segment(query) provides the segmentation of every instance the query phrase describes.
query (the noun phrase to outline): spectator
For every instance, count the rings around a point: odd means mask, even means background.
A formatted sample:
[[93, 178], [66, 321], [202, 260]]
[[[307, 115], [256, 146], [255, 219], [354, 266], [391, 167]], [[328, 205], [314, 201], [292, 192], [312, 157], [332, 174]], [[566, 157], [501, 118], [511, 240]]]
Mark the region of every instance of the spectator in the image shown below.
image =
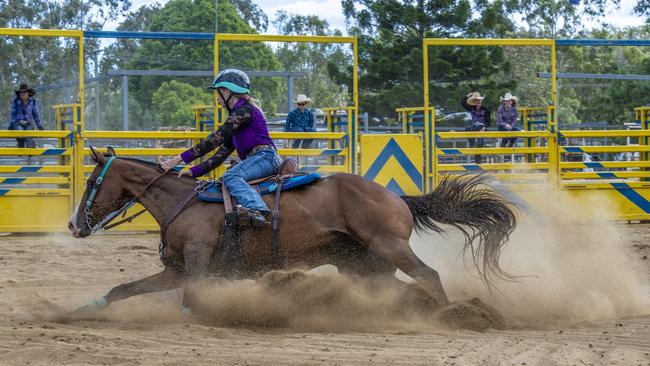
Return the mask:
[[[518, 118], [518, 112], [516, 106], [518, 99], [509, 92], [507, 92], [504, 97], [500, 98], [502, 103], [497, 110], [497, 126], [499, 131], [523, 131], [516, 125]], [[502, 138], [500, 146], [503, 147], [512, 147], [516, 141], [516, 138]]]
[[[465, 128], [466, 131], [486, 131], [491, 122], [490, 110], [481, 103], [485, 97], [481, 96], [479, 92], [471, 92], [466, 97], [461, 100], [461, 105], [471, 114], [471, 125]], [[479, 138], [477, 139], [472, 138], [468, 139], [469, 148], [479, 147], [479, 148], [484, 146], [484, 138]], [[475, 154], [474, 158], [476, 165], [481, 163], [481, 154]]]
[[[44, 129], [41, 123], [38, 109], [36, 101], [33, 97], [36, 92], [25, 84], [21, 84], [18, 90], [15, 91], [15, 97], [13, 98], [11, 112], [11, 117], [8, 128], [10, 130], [32, 130], [36, 127], [40, 130]], [[36, 147], [34, 139], [30, 137], [26, 138], [17, 138], [18, 148], [32, 148]]]
[[[315, 132], [315, 128], [314, 115], [310, 110], [306, 108], [309, 103], [311, 103], [311, 99], [304, 94], [300, 94], [295, 101], [294, 101], [298, 107], [290, 112], [287, 117], [284, 129], [285, 132]], [[309, 149], [314, 139], [295, 139], [292, 144], [293, 149], [301, 148], [305, 149]], [[302, 147], [300, 146], [302, 141]]]

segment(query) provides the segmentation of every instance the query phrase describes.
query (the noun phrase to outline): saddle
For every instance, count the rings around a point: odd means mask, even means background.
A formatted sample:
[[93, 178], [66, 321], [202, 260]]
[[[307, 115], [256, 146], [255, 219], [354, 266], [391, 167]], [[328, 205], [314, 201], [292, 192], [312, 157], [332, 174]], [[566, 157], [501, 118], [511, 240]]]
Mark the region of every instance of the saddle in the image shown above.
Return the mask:
[[[241, 230], [249, 229], [252, 225], [248, 210], [236, 204], [235, 200], [230, 195], [225, 185], [219, 181], [208, 181], [200, 184], [198, 191], [198, 198], [205, 202], [216, 202], [224, 204], [225, 212], [224, 225], [220, 227], [219, 244], [220, 251], [216, 250], [213, 259], [218, 277], [231, 279], [244, 277], [247, 272], [245, 265], [240, 235]], [[296, 160], [292, 158], [287, 158], [280, 164], [279, 174], [247, 182], [252, 186], [262, 195], [275, 193], [274, 205], [271, 217], [272, 236], [271, 240], [272, 258], [272, 265], [274, 269], [281, 268], [279, 229], [280, 225], [280, 192], [304, 186], [318, 181], [321, 177], [319, 173], [302, 173], [298, 171], [298, 165]]]
[[[248, 182], [247, 183], [254, 187], [261, 195], [265, 195], [273, 193], [280, 187], [281, 180], [281, 191], [286, 191], [310, 184], [322, 178], [319, 173], [298, 173], [295, 175], [279, 175], [271, 176]], [[205, 181], [199, 190], [198, 197], [201, 201], [212, 203], [225, 203], [222, 181]]]

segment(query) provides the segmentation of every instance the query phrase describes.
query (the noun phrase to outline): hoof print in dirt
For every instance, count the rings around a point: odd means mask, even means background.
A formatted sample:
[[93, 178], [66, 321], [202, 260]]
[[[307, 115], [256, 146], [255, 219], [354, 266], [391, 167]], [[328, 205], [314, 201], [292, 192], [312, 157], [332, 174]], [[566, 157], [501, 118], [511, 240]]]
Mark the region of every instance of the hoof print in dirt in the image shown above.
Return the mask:
[[484, 303], [479, 298], [474, 298], [468, 301], [459, 301], [453, 302], [437, 311], [436, 316], [437, 320], [443, 325], [452, 329], [467, 329], [477, 331], [485, 331], [490, 328], [495, 329], [505, 329], [506, 325], [504, 318], [492, 307]]

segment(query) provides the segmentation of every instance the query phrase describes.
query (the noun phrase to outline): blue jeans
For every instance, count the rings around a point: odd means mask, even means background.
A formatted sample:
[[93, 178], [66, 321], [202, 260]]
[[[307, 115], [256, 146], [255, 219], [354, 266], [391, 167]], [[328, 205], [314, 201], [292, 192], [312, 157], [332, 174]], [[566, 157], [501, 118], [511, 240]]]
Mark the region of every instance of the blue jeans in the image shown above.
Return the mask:
[[[24, 138], [16, 138], [18, 146], [18, 148], [32, 148], [36, 147], [35, 140], [31, 137], [28, 137]], [[30, 123], [24, 126], [19, 124], [20, 123], [15, 123], [9, 128], [12, 130], [34, 130], [34, 124]]]
[[227, 171], [223, 176], [222, 180], [228, 189], [231, 195], [236, 199], [238, 204], [250, 210], [259, 211], [263, 214], [267, 215], [270, 211], [258, 192], [246, 182], [252, 180], [269, 176], [277, 173], [282, 160], [275, 149], [270, 148], [258, 151], [253, 155], [248, 157]]
[[[517, 138], [502, 138], [500, 146], [503, 147], [512, 147], [515, 143]], [[516, 126], [512, 126], [511, 130], [507, 130], [504, 126], [499, 126], [498, 129], [500, 131], [522, 131], [522, 129]]]

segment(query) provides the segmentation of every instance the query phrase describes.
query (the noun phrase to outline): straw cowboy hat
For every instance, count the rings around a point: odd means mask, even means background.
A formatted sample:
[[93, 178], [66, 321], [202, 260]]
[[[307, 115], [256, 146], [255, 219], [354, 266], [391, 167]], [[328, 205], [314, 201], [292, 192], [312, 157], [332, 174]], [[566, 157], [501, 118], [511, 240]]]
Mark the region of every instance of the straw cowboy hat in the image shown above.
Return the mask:
[[515, 96], [514, 96], [509, 92], [507, 92], [504, 96], [499, 99], [502, 101], [512, 100], [513, 102], [517, 102], [518, 100], [519, 99]]
[[473, 92], [467, 95], [467, 104], [472, 106], [475, 105], [477, 100], [478, 100], [482, 101], [485, 97], [480, 95], [480, 93], [478, 92]]
[[299, 94], [295, 100], [294, 99], [294, 103], [298, 104], [299, 103], [310, 103], [313, 101], [305, 95], [303, 94]]
[[20, 85], [19, 89], [15, 91], [15, 93], [18, 97], [20, 94], [20, 92], [26, 91], [28, 92], [30, 96], [34, 96], [36, 94], [34, 90], [31, 88], [29, 88], [27, 84], [20, 84]]

